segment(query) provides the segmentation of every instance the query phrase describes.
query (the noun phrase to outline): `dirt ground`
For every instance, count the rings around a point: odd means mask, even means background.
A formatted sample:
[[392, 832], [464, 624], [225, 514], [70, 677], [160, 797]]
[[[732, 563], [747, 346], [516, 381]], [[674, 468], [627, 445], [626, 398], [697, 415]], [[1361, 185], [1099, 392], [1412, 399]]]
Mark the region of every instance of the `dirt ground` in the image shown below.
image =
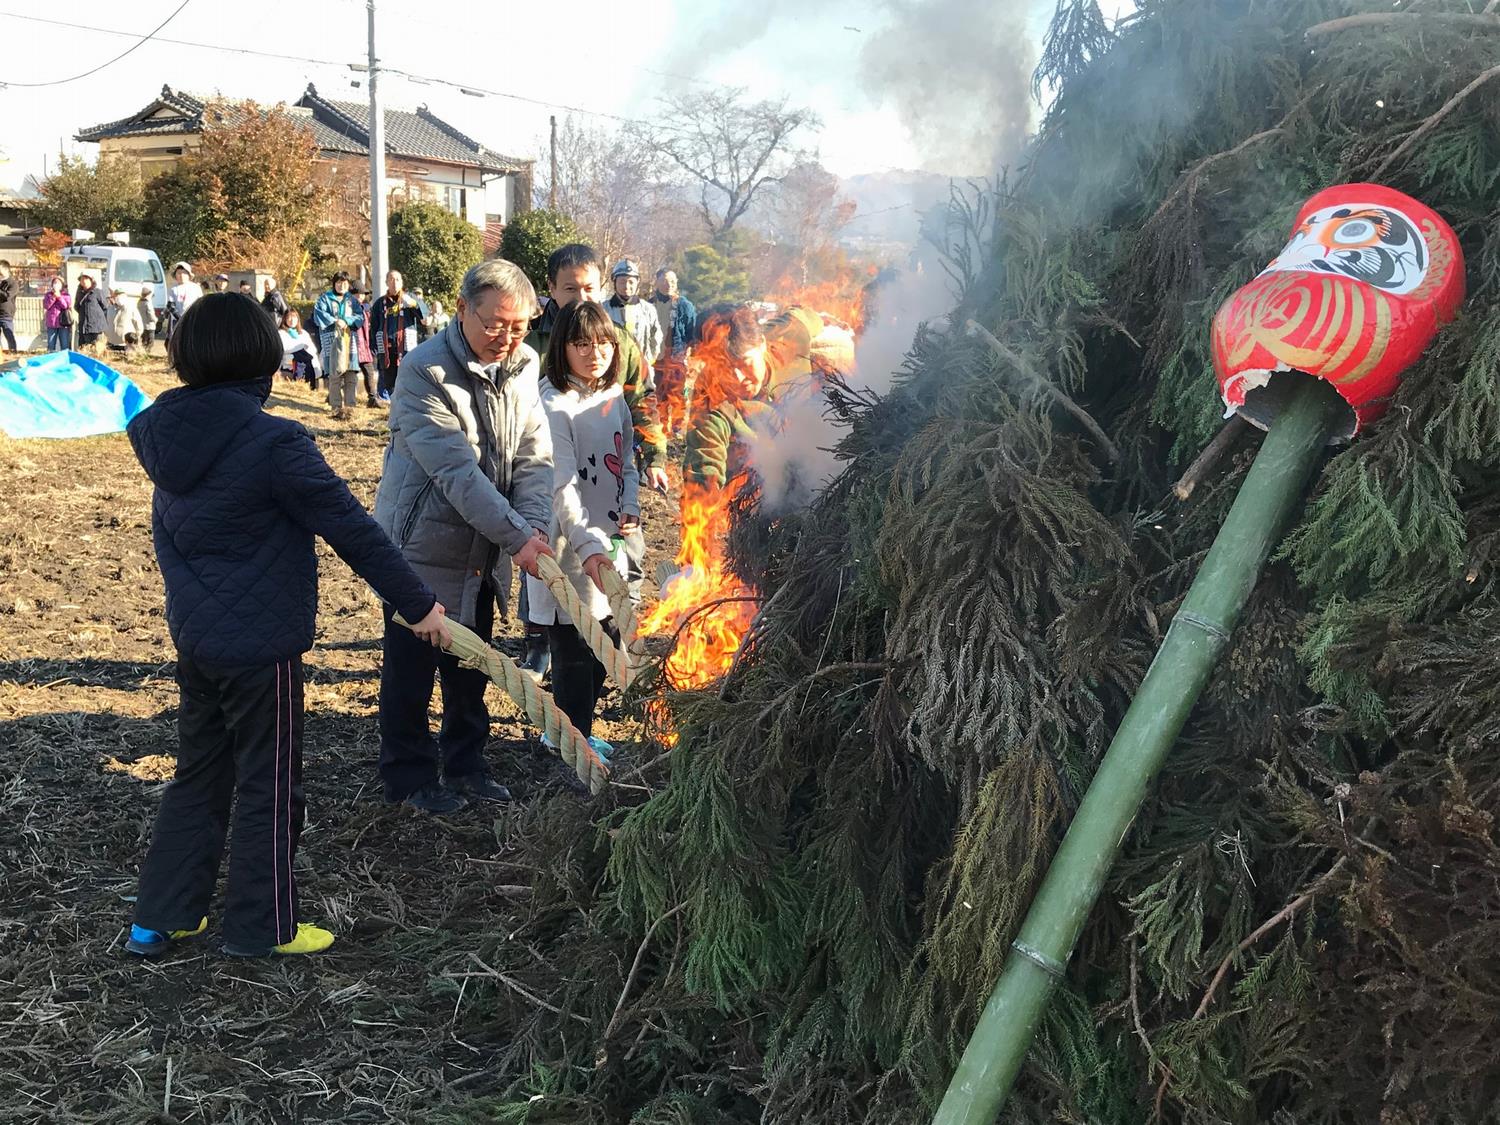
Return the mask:
[[[432, 1120], [446, 1107], [496, 1088], [490, 1063], [500, 1045], [482, 999], [499, 985], [474, 975], [530, 890], [512, 838], [519, 811], [490, 805], [438, 820], [383, 803], [376, 768], [380, 615], [375, 595], [324, 547], [316, 646], [306, 659], [306, 775], [308, 823], [298, 861], [304, 917], [336, 930], [340, 941], [323, 956], [275, 961], [234, 961], [220, 954], [212, 915], [209, 934], [161, 962], [144, 963], [123, 953], [137, 874], [161, 791], [172, 773], [175, 738], [174, 659], [150, 537], [150, 488], [123, 435], [65, 441], [14, 441], [0, 434], [0, 980], [0, 1122], [359, 1122]], [[304, 423], [362, 502], [372, 505], [385, 438], [383, 410], [365, 409], [352, 423], [335, 423], [312, 391], [281, 384], [269, 409]], [[491, 769], [524, 803], [580, 800], [508, 702], [492, 689]], [[676, 548], [671, 504], [643, 490], [650, 572]], [[617, 764], [629, 763], [638, 726], [610, 699], [600, 733], [617, 744]], [[175, 382], [161, 362], [123, 367], [150, 394]], [[510, 620], [499, 644], [518, 655], [520, 630]]]

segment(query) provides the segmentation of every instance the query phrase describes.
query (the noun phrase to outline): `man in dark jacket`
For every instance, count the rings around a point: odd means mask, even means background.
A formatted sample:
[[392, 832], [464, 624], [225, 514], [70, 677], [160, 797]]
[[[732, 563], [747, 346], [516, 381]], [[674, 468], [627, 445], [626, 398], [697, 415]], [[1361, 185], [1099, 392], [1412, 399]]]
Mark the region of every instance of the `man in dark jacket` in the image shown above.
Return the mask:
[[266, 279], [266, 290], [261, 300], [261, 305], [273, 318], [278, 328], [280, 328], [283, 317], [290, 307], [283, 293], [279, 289], [275, 277]]
[[678, 293], [678, 280], [675, 271], [663, 268], [655, 274], [655, 289], [650, 299], [657, 313], [663, 336], [663, 347], [657, 363], [655, 383], [661, 422], [668, 436], [675, 436], [685, 424], [688, 360], [698, 334], [697, 312], [692, 302]]
[[417, 297], [404, 291], [401, 272], [393, 270], [386, 275], [386, 290], [370, 307], [369, 343], [376, 364], [380, 397], [389, 399], [402, 359], [417, 346], [425, 314]]
[[171, 360], [186, 386], [168, 390], [129, 423], [127, 436], [153, 483], [152, 535], [166, 591], [166, 621], [178, 651], [179, 743], [175, 776], [162, 799], [141, 879], [129, 950], [150, 957], [203, 928], [234, 809], [224, 924], [225, 951], [247, 956], [315, 953], [333, 943], [331, 932], [299, 921], [293, 866], [304, 815], [301, 779], [302, 655], [312, 647], [316, 615], [318, 561], [313, 538], [321, 537], [434, 645], [444, 638], [443, 607], [328, 465], [303, 426], [263, 411], [282, 353], [281, 339], [251, 297], [228, 293], [207, 296], [191, 306], [170, 341]]
[[[554, 484], [550, 431], [540, 402], [538, 357], [523, 341], [536, 309], [536, 293], [523, 272], [511, 262], [493, 258], [470, 269], [463, 278], [455, 315], [445, 331], [413, 349], [402, 362], [389, 409], [390, 436], [375, 504], [375, 517], [457, 620], [489, 639], [498, 606], [511, 588], [511, 564], [532, 575], [539, 555], [548, 554]], [[470, 798], [509, 801], [509, 792], [486, 775], [483, 754], [490, 727], [484, 700], [487, 676], [417, 642], [387, 615], [380, 694], [381, 774], [387, 799], [435, 813], [453, 812]], [[427, 719], [435, 675], [441, 678], [443, 718], [435, 745]]]
[[17, 348], [14, 326], [16, 291], [10, 261], [0, 259], [0, 333], [5, 340], [4, 351], [15, 352]]

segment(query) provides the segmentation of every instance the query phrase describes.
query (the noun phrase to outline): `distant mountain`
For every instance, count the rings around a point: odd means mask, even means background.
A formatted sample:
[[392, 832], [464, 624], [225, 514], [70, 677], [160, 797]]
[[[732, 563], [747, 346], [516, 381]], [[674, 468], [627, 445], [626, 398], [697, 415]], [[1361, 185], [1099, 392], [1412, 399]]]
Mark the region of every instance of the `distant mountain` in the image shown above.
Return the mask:
[[896, 170], [888, 172], [859, 174], [841, 179], [841, 191], [858, 206], [855, 215], [840, 239], [850, 248], [872, 253], [896, 253], [917, 243], [921, 215], [936, 206], [947, 202], [951, 178], [935, 173]]

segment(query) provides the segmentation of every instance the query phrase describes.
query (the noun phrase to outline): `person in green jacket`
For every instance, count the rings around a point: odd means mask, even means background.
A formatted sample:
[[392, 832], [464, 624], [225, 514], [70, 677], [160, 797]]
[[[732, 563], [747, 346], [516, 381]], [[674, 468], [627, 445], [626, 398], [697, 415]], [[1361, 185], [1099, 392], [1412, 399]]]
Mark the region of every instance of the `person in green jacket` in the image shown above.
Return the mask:
[[847, 373], [853, 358], [839, 355], [835, 364], [824, 363], [815, 343], [826, 331], [819, 314], [799, 306], [789, 307], [761, 324], [749, 305], [730, 305], [711, 310], [704, 315], [694, 356], [695, 380], [693, 422], [686, 441], [683, 468], [683, 491], [693, 488], [725, 488], [750, 466], [754, 445], [778, 429], [783, 411], [818, 407], [809, 400], [821, 390], [826, 372]]

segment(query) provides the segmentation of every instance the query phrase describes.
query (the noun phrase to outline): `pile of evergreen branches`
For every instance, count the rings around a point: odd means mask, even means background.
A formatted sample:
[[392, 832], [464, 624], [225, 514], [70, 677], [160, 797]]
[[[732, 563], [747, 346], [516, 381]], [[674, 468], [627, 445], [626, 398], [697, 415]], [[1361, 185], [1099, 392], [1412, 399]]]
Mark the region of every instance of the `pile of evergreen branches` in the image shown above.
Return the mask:
[[[1388, 415], [1349, 446], [1330, 450], [1307, 508], [1269, 570], [1129, 839], [1003, 1117], [1014, 1122], [1480, 1122], [1500, 1103], [1500, 600], [1500, 19], [1456, 0], [1276, 0], [1142, 0], [1138, 14], [1110, 29], [1091, 0], [1061, 0], [1037, 78], [1054, 95], [1038, 137], [1000, 189], [982, 264], [950, 321], [921, 331], [889, 396], [842, 399], [845, 470], [803, 515], [773, 519], [746, 503], [734, 539], [739, 566], [766, 595], [755, 634], [727, 683], [671, 699], [682, 740], [600, 807], [557, 802], [529, 812], [520, 828], [543, 870], [528, 916], [488, 954], [515, 985], [493, 996], [513, 1093], [475, 1106], [469, 1121], [919, 1123], [940, 1095], [1052, 851], [1242, 478], [1259, 438], [1244, 434], [1222, 471], [1180, 505], [1170, 482], [1220, 426], [1207, 334], [1213, 310], [1280, 250], [1300, 202], [1327, 184], [1374, 179], [1438, 209], [1463, 241], [1470, 293], [1461, 314], [1407, 377]], [[971, 317], [996, 335], [1000, 349], [962, 328]]]

